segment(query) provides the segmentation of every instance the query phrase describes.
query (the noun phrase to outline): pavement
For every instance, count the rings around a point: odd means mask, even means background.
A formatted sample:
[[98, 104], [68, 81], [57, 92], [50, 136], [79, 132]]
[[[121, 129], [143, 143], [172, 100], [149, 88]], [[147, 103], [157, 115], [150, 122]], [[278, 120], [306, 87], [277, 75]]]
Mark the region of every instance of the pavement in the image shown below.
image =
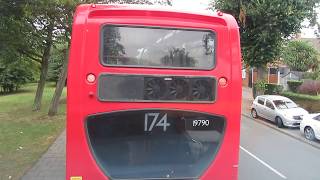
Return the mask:
[[[243, 93], [241, 127], [241, 138], [239, 172], [239, 180], [275, 180], [279, 179], [302, 180], [320, 180], [320, 175], [319, 171], [320, 163], [320, 142], [311, 142], [307, 140], [300, 134], [298, 129], [280, 129], [268, 121], [261, 119], [254, 120], [250, 116], [250, 107], [253, 100], [250, 88], [243, 88]], [[22, 178], [22, 180], [65, 180], [65, 156], [66, 152], [65, 147], [66, 141], [65, 130], [57, 139], [48, 150], [38, 161]]]
[[64, 130], [61, 134], [51, 146], [48, 150], [38, 161], [22, 178], [22, 180], [64, 180], [65, 178], [65, 172], [66, 164], [65, 166], [66, 148], [66, 133]]

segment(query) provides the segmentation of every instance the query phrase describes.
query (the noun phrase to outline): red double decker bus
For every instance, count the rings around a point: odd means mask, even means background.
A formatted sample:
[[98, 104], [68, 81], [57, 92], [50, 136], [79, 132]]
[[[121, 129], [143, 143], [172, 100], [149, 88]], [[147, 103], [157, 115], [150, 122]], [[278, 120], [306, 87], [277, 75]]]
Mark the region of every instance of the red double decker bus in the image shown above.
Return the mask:
[[68, 79], [67, 132], [67, 170], [66, 179], [71, 180], [151, 180], [161, 179], [206, 180], [237, 180], [241, 99], [241, 72], [239, 35], [237, 23], [232, 16], [220, 12], [203, 14], [154, 7], [121, 5], [80, 5], [76, 11], [73, 27]]

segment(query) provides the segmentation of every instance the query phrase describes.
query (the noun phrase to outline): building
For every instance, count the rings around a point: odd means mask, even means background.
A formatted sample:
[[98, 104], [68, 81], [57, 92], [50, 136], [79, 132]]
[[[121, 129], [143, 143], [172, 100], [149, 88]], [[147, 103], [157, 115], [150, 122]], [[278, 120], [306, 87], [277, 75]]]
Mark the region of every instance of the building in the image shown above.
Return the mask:
[[[287, 81], [290, 80], [301, 80], [302, 78], [303, 72], [293, 71], [291, 71], [289, 67], [281, 62], [282, 61], [277, 61], [268, 65], [267, 64], [265, 81], [268, 83], [278, 84], [283, 86], [286, 91], [287, 87]], [[258, 73], [256, 68], [245, 68], [243, 65], [242, 74], [242, 85], [246, 87], [252, 87], [253, 83], [257, 82], [257, 77]], [[299, 36], [297, 36], [296, 40], [300, 40], [303, 41], [308, 42], [316, 49], [320, 52], [320, 38], [302, 38]]]

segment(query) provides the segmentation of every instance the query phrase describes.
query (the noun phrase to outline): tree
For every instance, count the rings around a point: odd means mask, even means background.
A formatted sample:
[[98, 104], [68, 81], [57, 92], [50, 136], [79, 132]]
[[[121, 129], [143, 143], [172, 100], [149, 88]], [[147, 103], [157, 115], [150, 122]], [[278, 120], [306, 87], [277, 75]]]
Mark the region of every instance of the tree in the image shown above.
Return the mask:
[[188, 52], [183, 48], [174, 48], [174, 47], [170, 49], [169, 50], [168, 54], [162, 57], [161, 60], [162, 64], [165, 66], [175, 66], [190, 67], [194, 67], [196, 63], [195, 59], [192, 57], [190, 57]]
[[306, 71], [310, 69], [316, 69], [318, 66], [318, 55], [319, 55], [316, 49], [315, 49], [310, 45], [306, 42], [300, 41], [291, 41], [284, 47], [283, 51], [282, 56], [283, 61], [290, 67], [290, 69], [297, 71]]
[[104, 52], [108, 52], [109, 57], [108, 58], [110, 59], [108, 63], [113, 64], [117, 64], [118, 58], [123, 56], [126, 54], [124, 46], [120, 43], [121, 39], [121, 34], [120, 36], [119, 28], [114, 26], [109, 26], [104, 28], [103, 33], [104, 33], [108, 32], [108, 36], [105, 36], [103, 49]]
[[58, 0], [36, 0], [26, 4], [26, 19], [25, 17], [26, 22], [29, 26], [33, 27], [32, 35], [36, 38], [41, 42], [40, 46], [41, 54], [41, 62], [40, 77], [35, 97], [33, 106], [33, 110], [39, 110], [41, 106], [42, 97], [48, 71], [49, 60], [51, 54], [51, 50], [54, 44], [61, 32], [60, 29], [61, 20], [59, 19], [63, 16], [63, 12], [58, 5], [61, 2]]
[[[43, 92], [48, 69], [48, 61], [50, 57], [52, 47], [56, 37], [61, 32], [56, 28], [59, 20], [56, 15], [60, 14], [60, 10], [53, 5], [58, 2], [55, 0], [35, 0], [31, 1], [23, 0], [15, 1], [1, 1], [0, 4], [6, 6], [2, 9], [6, 10], [3, 13], [8, 16], [1, 18], [2, 22], [0, 26], [0, 40], [6, 45], [0, 47], [1, 56], [9, 56], [24, 57], [23, 60], [30, 60], [41, 64], [40, 73], [40, 80], [39, 80], [36, 94], [33, 107], [34, 110], [40, 110], [41, 102]], [[6, 58], [12, 61], [13, 58]]]
[[33, 65], [32, 62], [24, 61], [25, 60], [20, 60], [12, 63], [4, 64], [0, 64], [0, 92], [9, 93], [16, 91], [24, 84], [32, 80], [33, 80], [33, 72], [31, 66]]
[[245, 63], [250, 66], [262, 69], [266, 64], [275, 60], [279, 57], [282, 45], [292, 34], [299, 32], [303, 20], [307, 18], [312, 19], [316, 14], [315, 9], [320, 0], [293, 0], [289, 1], [277, 0], [240, 0], [236, 1], [232, 0], [216, 0], [211, 4], [214, 8], [219, 9], [234, 16], [239, 24], [241, 38], [242, 56]]
[[[18, 47], [23, 47], [24, 51], [34, 46], [24, 46], [27, 38], [23, 33], [28, 31], [28, 28], [22, 28], [25, 14], [24, 8], [27, 1], [26, 0], [12, 1], [6, 1], [0, 0], [0, 43], [0, 90], [6, 93], [16, 91], [23, 84], [28, 82], [33, 79], [38, 68], [37, 64], [39, 61], [36, 63], [32, 61], [25, 61], [30, 60], [28, 56], [22, 54], [17, 51]], [[31, 40], [28, 42], [33, 43], [33, 41]]]
[[54, 82], [57, 84], [59, 78], [63, 63], [65, 54], [64, 55], [64, 50], [66, 49], [65, 45], [59, 45], [53, 48], [51, 57], [50, 57], [48, 70], [47, 81]]
[[64, 0], [60, 0], [59, 8], [62, 12], [60, 18], [59, 17], [60, 22], [59, 26], [62, 33], [60, 34], [61, 42], [67, 45], [62, 48], [60, 53], [63, 55], [62, 64], [57, 82], [55, 91], [50, 104], [48, 114], [49, 116], [53, 116], [56, 115], [58, 109], [59, 101], [60, 98], [64, 87], [65, 87], [67, 75], [68, 63], [68, 54], [70, 46], [71, 36], [71, 30], [73, 17], [73, 13], [76, 7], [76, 5], [81, 3], [83, 1], [73, 0], [75, 1]]

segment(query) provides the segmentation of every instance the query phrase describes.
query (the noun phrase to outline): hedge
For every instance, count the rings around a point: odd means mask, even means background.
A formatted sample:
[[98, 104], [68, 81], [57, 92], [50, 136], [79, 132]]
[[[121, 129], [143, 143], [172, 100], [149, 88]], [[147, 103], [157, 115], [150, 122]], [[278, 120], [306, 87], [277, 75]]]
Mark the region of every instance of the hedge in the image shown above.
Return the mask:
[[287, 97], [291, 99], [309, 100], [314, 101], [320, 101], [320, 95], [316, 96], [304, 94], [295, 93], [287, 91], [283, 92], [282, 91], [281, 95]]
[[303, 82], [304, 81], [291, 80], [289, 81], [287, 81], [288, 86], [290, 91], [295, 92], [299, 91], [298, 90], [298, 88]]
[[274, 84], [270, 83], [266, 83], [265, 86], [266, 89], [265, 90], [264, 94], [268, 94], [271, 95], [276, 94], [280, 94], [282, 92], [283, 88], [283, 86], [281, 85]]

